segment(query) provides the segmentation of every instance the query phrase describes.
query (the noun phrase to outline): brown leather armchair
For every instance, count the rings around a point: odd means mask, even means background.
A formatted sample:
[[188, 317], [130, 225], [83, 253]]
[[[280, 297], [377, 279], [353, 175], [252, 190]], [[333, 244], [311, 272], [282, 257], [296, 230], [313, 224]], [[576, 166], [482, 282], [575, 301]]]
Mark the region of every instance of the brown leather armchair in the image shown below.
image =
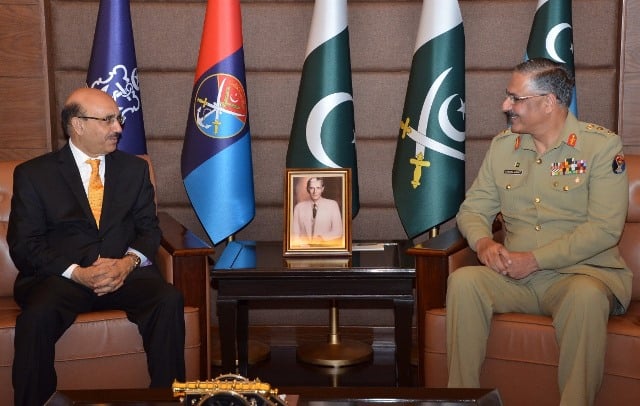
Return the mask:
[[[135, 324], [129, 322], [124, 311], [99, 311], [80, 315], [56, 344], [56, 367], [59, 389], [137, 388], [147, 387], [150, 383], [142, 341]], [[156, 262], [167, 280], [177, 286], [184, 293], [186, 333], [185, 352], [187, 379], [209, 379], [210, 340], [209, 335], [210, 322], [208, 257], [214, 250], [165, 213], [159, 215], [163, 238]], [[0, 162], [0, 389], [0, 405], [13, 405], [11, 372], [15, 323], [19, 308], [13, 299], [13, 285], [17, 272], [9, 255], [6, 237], [13, 180], [13, 170], [20, 161]]]
[[[487, 347], [487, 354], [481, 373], [481, 386], [498, 388], [505, 405], [559, 405], [559, 393], [557, 379], [558, 349], [550, 317], [512, 313], [494, 315]], [[467, 245], [457, 229], [452, 229], [409, 250], [416, 258], [416, 276], [419, 359], [419, 369], [420, 381], [427, 387], [445, 387], [448, 379], [446, 352], [445, 309], [446, 282], [448, 274], [461, 266], [479, 264], [476, 255]], [[640, 404], [640, 155], [627, 155], [626, 159], [629, 178], [629, 208], [626, 223], [619, 245], [622, 256], [634, 274], [631, 304], [627, 313], [620, 316], [611, 317], [608, 326], [608, 340], [604, 376], [601, 388], [596, 400], [596, 405]]]

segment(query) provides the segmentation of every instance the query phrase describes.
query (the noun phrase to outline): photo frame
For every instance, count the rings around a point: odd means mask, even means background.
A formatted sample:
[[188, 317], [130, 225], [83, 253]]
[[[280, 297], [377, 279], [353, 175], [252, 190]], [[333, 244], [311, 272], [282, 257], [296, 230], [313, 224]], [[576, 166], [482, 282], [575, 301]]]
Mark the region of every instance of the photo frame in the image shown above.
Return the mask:
[[342, 256], [350, 256], [352, 251], [351, 228], [351, 168], [323, 169], [295, 169], [287, 168], [285, 176], [285, 195], [283, 256], [321, 256], [325, 255]]

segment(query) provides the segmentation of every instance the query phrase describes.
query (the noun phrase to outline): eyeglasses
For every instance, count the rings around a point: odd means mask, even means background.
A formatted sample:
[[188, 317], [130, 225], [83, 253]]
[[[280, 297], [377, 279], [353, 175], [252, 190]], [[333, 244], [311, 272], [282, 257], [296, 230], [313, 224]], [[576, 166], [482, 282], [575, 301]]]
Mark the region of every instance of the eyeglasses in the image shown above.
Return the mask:
[[517, 96], [508, 92], [507, 92], [505, 96], [511, 103], [515, 104], [523, 102], [529, 99], [538, 97], [547, 96], [548, 94], [549, 93], [532, 95], [521, 96]]
[[113, 125], [116, 121], [122, 126], [124, 125], [125, 119], [122, 115], [110, 115], [103, 118], [98, 117], [86, 116], [78, 116], [78, 118], [85, 119], [89, 119], [93, 120], [102, 121], [108, 124], [109, 125]]

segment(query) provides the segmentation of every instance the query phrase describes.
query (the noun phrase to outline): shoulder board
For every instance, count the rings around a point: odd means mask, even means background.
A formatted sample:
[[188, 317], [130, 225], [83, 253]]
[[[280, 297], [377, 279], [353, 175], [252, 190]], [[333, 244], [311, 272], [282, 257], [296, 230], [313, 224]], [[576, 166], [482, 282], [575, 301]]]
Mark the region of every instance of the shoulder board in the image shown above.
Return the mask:
[[496, 138], [503, 138], [508, 136], [511, 135], [515, 134], [508, 128], [506, 129], [505, 129], [496, 136]]
[[581, 123], [582, 129], [587, 132], [598, 134], [605, 136], [611, 136], [616, 134], [612, 131], [602, 126], [596, 124], [590, 123], [583, 123], [585, 122]]

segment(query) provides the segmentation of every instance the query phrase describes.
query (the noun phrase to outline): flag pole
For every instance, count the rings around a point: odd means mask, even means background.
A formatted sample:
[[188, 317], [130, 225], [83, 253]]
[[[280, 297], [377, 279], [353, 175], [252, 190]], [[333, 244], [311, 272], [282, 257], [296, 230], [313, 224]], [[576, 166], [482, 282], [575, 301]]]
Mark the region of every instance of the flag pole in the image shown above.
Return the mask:
[[[359, 198], [355, 136], [355, 128], [349, 40], [347, 0], [315, 1], [294, 117], [287, 153], [286, 168], [351, 168], [351, 186], [352, 218], [356, 216], [360, 207]], [[303, 345], [298, 347], [297, 356], [302, 361], [317, 365], [340, 367], [365, 361], [373, 355], [371, 346], [362, 342], [341, 340], [338, 334], [338, 308], [334, 299], [330, 309], [330, 327], [331, 331], [328, 341], [321, 345]], [[321, 110], [327, 110], [319, 120], [314, 116], [318, 105], [323, 106]], [[331, 137], [331, 142], [321, 143], [319, 138], [323, 132]], [[308, 122], [318, 123], [309, 129]], [[318, 142], [309, 142], [310, 138], [315, 138]]]
[[439, 232], [439, 228], [437, 225], [429, 230], [429, 238], [434, 238], [438, 236]]

